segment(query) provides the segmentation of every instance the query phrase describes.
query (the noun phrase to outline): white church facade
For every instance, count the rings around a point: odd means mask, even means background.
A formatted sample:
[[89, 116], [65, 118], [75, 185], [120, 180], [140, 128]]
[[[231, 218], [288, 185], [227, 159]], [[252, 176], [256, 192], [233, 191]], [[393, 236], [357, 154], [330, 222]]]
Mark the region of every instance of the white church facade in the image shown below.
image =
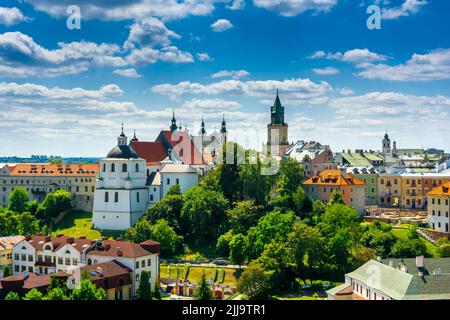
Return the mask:
[[191, 187], [198, 184], [198, 172], [191, 166], [171, 161], [169, 157], [160, 163], [158, 167], [151, 165], [147, 166], [146, 160], [139, 157], [133, 148], [128, 142], [122, 127], [122, 132], [118, 139], [117, 146], [112, 149], [104, 159], [100, 160], [100, 169], [96, 184], [94, 195], [93, 218], [93, 228], [104, 230], [126, 230], [136, 223], [146, 211], [148, 207], [161, 199], [172, 185], [179, 184], [183, 194]]

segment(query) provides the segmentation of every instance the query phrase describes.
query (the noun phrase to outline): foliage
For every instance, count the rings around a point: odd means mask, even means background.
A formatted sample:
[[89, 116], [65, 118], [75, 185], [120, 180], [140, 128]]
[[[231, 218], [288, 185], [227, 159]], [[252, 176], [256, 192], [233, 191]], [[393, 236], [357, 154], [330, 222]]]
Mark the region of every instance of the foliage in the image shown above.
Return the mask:
[[234, 231], [230, 230], [228, 232], [220, 236], [217, 241], [216, 247], [216, 251], [220, 256], [224, 257], [228, 257], [230, 253], [230, 243], [233, 238], [233, 232]]
[[298, 188], [301, 184], [303, 180], [303, 168], [301, 164], [297, 160], [290, 158], [281, 161], [279, 173], [279, 179], [284, 179], [282, 193], [287, 194], [292, 194], [296, 192]]
[[392, 248], [392, 256], [395, 258], [412, 258], [423, 255], [425, 256], [429, 256], [429, 253], [425, 244], [419, 239], [407, 237], [408, 238], [401, 238], [396, 242]]
[[152, 296], [150, 278], [148, 271], [144, 270], [143, 270], [140, 275], [139, 284], [137, 292], [138, 298], [141, 300], [152, 300]]
[[20, 300], [20, 298], [18, 294], [18, 293], [11, 291], [9, 291], [4, 300], [9, 301], [16, 300]]
[[146, 218], [152, 223], [156, 223], [157, 220], [163, 219], [167, 221], [171, 227], [175, 229], [178, 234], [182, 231], [182, 222], [180, 221], [181, 211], [184, 204], [184, 200], [180, 190], [179, 195], [177, 190], [174, 189], [179, 185], [175, 185], [169, 189], [170, 193], [168, 192], [164, 198], [157, 202], [152, 206], [148, 208]]
[[245, 294], [252, 299], [262, 299], [267, 297], [270, 289], [268, 275], [260, 265], [253, 263], [248, 266], [244, 271], [239, 279], [237, 290]]
[[217, 282], [221, 284], [224, 282], [225, 276], [225, 270], [222, 268], [221, 267], [218, 271]]
[[5, 278], [11, 275], [12, 275], [10, 268], [8, 265], [6, 265], [3, 270], [3, 277]]
[[7, 236], [19, 234], [24, 234], [24, 235], [37, 233], [40, 229], [39, 220], [28, 212], [20, 213], [16, 213], [10, 210], [6, 210], [0, 213], [0, 236]]
[[275, 175], [266, 175], [262, 174], [263, 168], [264, 167], [259, 158], [261, 158], [257, 155], [257, 164], [245, 164], [241, 166], [240, 175], [240, 179], [242, 183], [242, 194], [244, 199], [252, 200], [258, 205], [264, 205], [272, 187], [275, 181], [276, 177]]
[[[226, 228], [226, 216], [225, 212], [228, 207], [228, 202], [221, 193], [213, 191], [209, 191], [199, 187], [193, 187], [185, 194], [185, 202], [181, 214], [185, 226], [190, 226], [185, 228], [185, 238], [189, 243], [201, 246], [210, 245], [216, 242], [218, 237], [223, 234]], [[215, 227], [211, 228], [213, 222]]]
[[179, 184], [174, 184], [176, 185], [171, 186], [168, 191], [167, 190], [166, 196], [177, 195], [182, 195], [181, 189]]
[[72, 293], [72, 299], [75, 300], [106, 300], [106, 293], [103, 288], [97, 288], [89, 279], [85, 279], [80, 282], [80, 286], [74, 289]]
[[61, 189], [51, 193], [47, 194], [44, 200], [37, 211], [37, 215], [41, 218], [45, 218], [48, 220], [57, 216], [62, 212], [67, 211], [73, 208], [72, 197], [69, 191]]
[[217, 277], [218, 273], [218, 269], [217, 268], [213, 268], [211, 272], [211, 276], [210, 278], [214, 284], [215, 281], [216, 282]]
[[10, 193], [9, 198], [9, 202], [7, 208], [9, 210], [10, 210], [15, 213], [22, 213], [26, 211], [27, 210], [28, 202], [28, 192], [25, 188], [19, 187], [17, 187]]
[[[70, 299], [62, 288], [57, 287], [50, 290], [49, 290], [47, 294], [44, 298], [44, 300], [70, 300]], [[73, 295], [73, 299], [75, 300], [102, 300], [100, 299], [76, 299], [75, 296], [76, 295]]]
[[212, 300], [213, 298], [209, 283], [207, 282], [205, 274], [203, 273], [198, 284], [194, 297], [195, 300]]
[[188, 263], [186, 264], [185, 265], [183, 273], [183, 279], [187, 279], [189, 274], [190, 265]]
[[244, 160], [238, 156], [245, 153], [243, 151], [236, 143], [229, 143], [224, 146], [222, 156], [222, 164], [218, 166], [219, 176], [219, 181], [221, 188], [223, 194], [225, 198], [231, 202], [237, 201], [241, 198], [242, 190], [242, 183], [239, 175], [240, 165]]
[[344, 205], [345, 204], [343, 196], [338, 190], [334, 190], [330, 197], [330, 199], [328, 203], [328, 206], [332, 206], [336, 204], [340, 204]]
[[226, 211], [228, 217], [229, 223], [234, 233], [243, 233], [247, 232], [250, 227], [256, 225], [260, 217], [258, 208], [254, 204], [253, 200], [248, 200], [235, 203], [233, 208]]
[[34, 288], [28, 292], [23, 298], [23, 300], [43, 300], [43, 295], [40, 291], [35, 288]]
[[444, 243], [440, 244], [437, 250], [438, 255], [443, 258], [446, 257], [450, 257], [450, 243], [446, 242], [448, 243]]
[[245, 262], [247, 256], [246, 252], [247, 246], [247, 242], [245, 236], [241, 234], [236, 234], [233, 238], [230, 243], [230, 259], [234, 265], [235, 264], [236, 264], [240, 266]]
[[156, 300], [161, 300], [161, 296], [160, 287], [159, 289], [158, 281], [155, 281], [155, 283], [153, 293], [153, 299]]

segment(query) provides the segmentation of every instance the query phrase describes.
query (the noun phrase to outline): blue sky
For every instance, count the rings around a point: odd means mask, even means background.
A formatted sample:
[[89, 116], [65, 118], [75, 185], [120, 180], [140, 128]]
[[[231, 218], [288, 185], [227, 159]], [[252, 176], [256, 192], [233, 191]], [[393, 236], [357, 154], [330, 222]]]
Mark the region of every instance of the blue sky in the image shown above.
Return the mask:
[[[222, 114], [226, 116], [231, 138], [246, 146], [259, 149], [265, 140], [270, 107], [278, 87], [286, 109], [290, 140], [313, 140], [330, 145], [334, 151], [359, 148], [379, 150], [383, 134], [387, 130], [400, 148], [436, 147], [450, 150], [448, 131], [450, 103], [450, 36], [449, 2], [438, 0], [229, 0], [143, 0], [99, 1], [3, 0], [0, 5], [0, 117], [1, 155], [55, 154], [65, 156], [103, 156], [114, 144], [123, 121], [129, 137], [135, 128], [140, 140], [153, 140], [161, 129], [168, 129], [173, 108], [181, 125], [196, 133], [203, 114], [209, 133], [221, 124]], [[366, 25], [368, 5], [377, 4], [382, 10], [381, 30], [369, 30]], [[77, 4], [81, 11], [81, 30], [69, 30], [66, 25], [68, 5]]]

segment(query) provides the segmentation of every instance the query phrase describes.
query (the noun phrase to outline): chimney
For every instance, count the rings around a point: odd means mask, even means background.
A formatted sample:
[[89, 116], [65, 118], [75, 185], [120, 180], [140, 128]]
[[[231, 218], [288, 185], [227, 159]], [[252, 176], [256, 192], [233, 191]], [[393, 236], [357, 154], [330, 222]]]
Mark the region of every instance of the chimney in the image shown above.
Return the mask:
[[86, 236], [81, 236], [78, 238], [82, 240], [86, 239]]
[[57, 237], [60, 238], [64, 236], [64, 234], [58, 234]]
[[419, 268], [424, 268], [425, 266], [424, 257], [423, 255], [421, 256], [417, 256], [416, 259], [416, 267]]
[[66, 240], [67, 244], [73, 244], [74, 243], [74, 239], [75, 238], [71, 237]]
[[26, 235], [24, 240], [27, 241], [31, 240], [31, 235]]
[[102, 239], [103, 241], [108, 240], [108, 237], [102, 237]]
[[106, 251], [110, 249], [111, 248], [111, 244], [109, 243], [104, 245], [104, 250]]
[[51, 236], [45, 236], [44, 241], [45, 242], [50, 242], [51, 240]]
[[122, 257], [123, 256], [123, 252], [121, 248], [122, 247], [117, 247], [117, 253], [116, 251], [117, 255], [117, 256]]

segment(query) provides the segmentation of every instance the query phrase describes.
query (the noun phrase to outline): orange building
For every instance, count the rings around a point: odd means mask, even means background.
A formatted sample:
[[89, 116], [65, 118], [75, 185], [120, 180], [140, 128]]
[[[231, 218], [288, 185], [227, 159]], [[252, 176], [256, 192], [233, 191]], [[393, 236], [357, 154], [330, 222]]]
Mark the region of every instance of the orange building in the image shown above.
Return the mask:
[[365, 210], [365, 183], [355, 177], [351, 173], [342, 174], [340, 170], [325, 170], [309, 179], [304, 182], [305, 190], [310, 197], [315, 200], [320, 200], [327, 204], [332, 194], [335, 190], [339, 191], [342, 195], [346, 204], [357, 209], [358, 213], [363, 214]]

